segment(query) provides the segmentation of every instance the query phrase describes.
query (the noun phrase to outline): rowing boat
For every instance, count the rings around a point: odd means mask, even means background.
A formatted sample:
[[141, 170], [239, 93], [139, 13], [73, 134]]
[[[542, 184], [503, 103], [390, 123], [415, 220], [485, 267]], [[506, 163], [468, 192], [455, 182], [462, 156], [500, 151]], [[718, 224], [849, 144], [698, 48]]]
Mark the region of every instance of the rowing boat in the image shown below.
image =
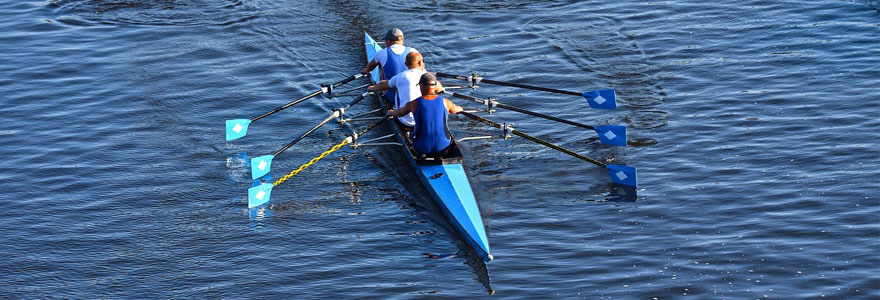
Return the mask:
[[[394, 145], [402, 148], [402, 156], [406, 158], [421, 183], [458, 233], [479, 257], [486, 261], [492, 260], [487, 237], [478, 206], [462, 163], [462, 152], [459, 145], [460, 140], [452, 138], [451, 151], [444, 157], [421, 156], [412, 147], [405, 131], [395, 122], [387, 122], [393, 134], [374, 139], [378, 140], [393, 137], [397, 139], [397, 143], [378, 143], [373, 145]], [[359, 118], [343, 119], [343, 112], [368, 96], [372, 92], [365, 92], [348, 104], [335, 110], [325, 119], [271, 155], [263, 155], [251, 159], [251, 178], [259, 180], [256, 185], [248, 189], [248, 208], [256, 208], [269, 203], [272, 189], [333, 152], [350, 143], [355, 147], [369, 144], [369, 142], [357, 143], [356, 138], [386, 122], [388, 117], [373, 117], [360, 119], [381, 119], [348, 136], [338, 144], [274, 182], [265, 182], [274, 158], [334, 118], [340, 118], [340, 122], [353, 121]], [[515, 129], [507, 123], [503, 125], [462, 110], [460, 114], [470, 119], [502, 130], [505, 138], [515, 135], [524, 139], [550, 148], [606, 169], [612, 182], [633, 190], [626, 193], [634, 196], [637, 185], [637, 171], [634, 167], [606, 163], [577, 153]], [[626, 146], [626, 128], [622, 126], [592, 126], [503, 104], [492, 98], [483, 99], [455, 93], [446, 93], [455, 97], [482, 103], [487, 106], [487, 111], [492, 112], [497, 107], [579, 127], [594, 130], [602, 143], [614, 146]], [[479, 82], [583, 97], [593, 109], [616, 109], [616, 92], [611, 89], [588, 91], [583, 93], [486, 79], [475, 73], [470, 76], [455, 75], [437, 72], [437, 76], [469, 81], [471, 88], [476, 88]], [[226, 120], [226, 135], [228, 141], [246, 136], [248, 124], [321, 94], [328, 94], [335, 88], [364, 76], [359, 73], [329, 85], [322, 85], [321, 89], [252, 119]], [[383, 48], [365, 32], [365, 51], [369, 61]], [[371, 71], [370, 77], [373, 84], [377, 84], [380, 78], [380, 69]], [[392, 107], [382, 97], [372, 95], [385, 108]], [[367, 85], [347, 91], [361, 89]], [[377, 111], [359, 115], [364, 116]]]
[[[484, 261], [492, 260], [487, 237], [478, 206], [467, 176], [462, 164], [462, 153], [460, 147], [453, 137], [452, 147], [447, 155], [441, 158], [427, 156], [419, 154], [412, 148], [409, 140], [397, 122], [390, 121], [389, 124], [397, 140], [402, 146], [404, 155], [435, 202], [441, 209], [461, 236]], [[383, 49], [369, 34], [365, 33], [365, 46], [367, 61], [372, 60], [376, 53]], [[378, 68], [371, 73], [371, 79], [374, 84], [379, 82], [380, 72]], [[382, 102], [384, 107], [391, 107], [383, 97], [374, 95], [377, 100]]]

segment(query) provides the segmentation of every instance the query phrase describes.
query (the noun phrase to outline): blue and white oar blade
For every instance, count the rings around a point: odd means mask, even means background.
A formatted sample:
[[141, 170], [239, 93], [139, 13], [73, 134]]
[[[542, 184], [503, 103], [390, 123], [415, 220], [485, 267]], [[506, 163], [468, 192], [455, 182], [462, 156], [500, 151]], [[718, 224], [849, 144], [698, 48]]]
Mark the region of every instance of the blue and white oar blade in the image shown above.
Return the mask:
[[595, 130], [601, 142], [607, 144], [617, 146], [627, 146], [626, 131], [626, 126], [619, 126], [605, 125], [603, 126], [595, 126]]
[[612, 181], [616, 183], [636, 187], [637, 185], [637, 172], [636, 168], [622, 165], [607, 164], [606, 167], [609, 172]]
[[248, 126], [252, 121], [248, 119], [234, 119], [232, 120], [226, 120], [226, 141], [237, 139], [242, 137], [246, 135]]
[[272, 159], [274, 158], [274, 155], [265, 155], [257, 157], [251, 159], [251, 163], [252, 179], [256, 179], [262, 177], [270, 172]]
[[615, 90], [611, 89], [606, 89], [604, 90], [600, 90], [584, 92], [583, 95], [587, 101], [590, 107], [600, 109], [616, 109], [616, 95]]
[[274, 186], [272, 183], [266, 183], [248, 189], [248, 208], [252, 208], [257, 207], [269, 202], [270, 198], [271, 191]]

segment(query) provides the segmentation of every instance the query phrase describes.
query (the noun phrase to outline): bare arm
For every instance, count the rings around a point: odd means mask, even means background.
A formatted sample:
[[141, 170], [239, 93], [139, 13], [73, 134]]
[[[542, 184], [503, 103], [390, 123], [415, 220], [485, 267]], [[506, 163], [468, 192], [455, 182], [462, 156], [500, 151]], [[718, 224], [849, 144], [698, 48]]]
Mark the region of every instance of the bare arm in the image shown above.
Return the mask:
[[368, 86], [367, 89], [369, 91], [384, 91], [389, 89], [390, 87], [388, 83], [388, 80], [383, 80], [378, 83], [379, 84]]
[[372, 71], [379, 63], [374, 59], [369, 61], [368, 63], [361, 71], [362, 74], [366, 74]]
[[451, 100], [444, 98], [444, 104], [446, 108], [449, 113], [456, 114], [459, 112], [463, 111], [463, 108], [453, 103]]
[[414, 112], [417, 109], [418, 105], [417, 101], [411, 101], [407, 103], [406, 104], [406, 105], [395, 110], [389, 110], [387, 111], [387, 115], [398, 117], [406, 115], [406, 114]]

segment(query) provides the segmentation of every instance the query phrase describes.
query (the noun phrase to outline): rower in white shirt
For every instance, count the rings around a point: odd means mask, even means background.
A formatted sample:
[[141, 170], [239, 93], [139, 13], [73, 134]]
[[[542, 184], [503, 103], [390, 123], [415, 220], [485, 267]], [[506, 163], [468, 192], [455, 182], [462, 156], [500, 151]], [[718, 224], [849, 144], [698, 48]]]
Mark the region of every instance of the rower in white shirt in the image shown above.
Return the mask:
[[[422, 96], [420, 89], [417, 85], [422, 75], [426, 73], [424, 60], [421, 54], [417, 52], [412, 52], [406, 56], [405, 63], [408, 69], [400, 73], [388, 80], [381, 81], [377, 84], [366, 88], [370, 91], [382, 91], [392, 89], [397, 89], [397, 96], [394, 100], [394, 109], [401, 108], [409, 102]], [[405, 130], [411, 130], [415, 123], [412, 113], [410, 113], [395, 119], [401, 124], [406, 127]], [[442, 86], [438, 86], [437, 89], [443, 91]]]

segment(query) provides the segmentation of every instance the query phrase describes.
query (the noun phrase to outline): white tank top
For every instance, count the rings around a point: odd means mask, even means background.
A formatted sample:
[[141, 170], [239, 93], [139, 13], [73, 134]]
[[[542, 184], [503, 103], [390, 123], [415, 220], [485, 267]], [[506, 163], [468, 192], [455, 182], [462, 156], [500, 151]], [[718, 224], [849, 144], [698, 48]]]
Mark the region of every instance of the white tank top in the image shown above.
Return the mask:
[[[395, 103], [395, 109], [403, 106], [407, 103], [421, 96], [420, 88], [416, 85], [422, 75], [426, 73], [425, 69], [415, 68], [413, 69], [408, 69], [391, 78], [388, 83], [390, 87], [397, 89], [398, 100]], [[399, 122], [411, 127], [415, 124], [412, 113], [398, 118]]]

